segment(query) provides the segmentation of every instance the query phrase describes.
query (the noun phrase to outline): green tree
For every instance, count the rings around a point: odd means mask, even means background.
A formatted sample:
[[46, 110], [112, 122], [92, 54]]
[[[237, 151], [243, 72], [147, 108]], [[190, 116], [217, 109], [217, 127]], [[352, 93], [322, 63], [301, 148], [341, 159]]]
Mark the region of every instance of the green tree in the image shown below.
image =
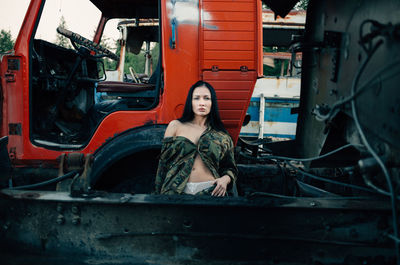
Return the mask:
[[[286, 74], [287, 70], [289, 64], [287, 60], [283, 60], [275, 59], [274, 61], [275, 67], [271, 67], [267, 65], [264, 64], [263, 67], [263, 75], [266, 76], [274, 76], [278, 77], [281, 76], [282, 66], [283, 63], [284, 65], [284, 74]], [[263, 47], [263, 51], [266, 52], [288, 52], [288, 49], [285, 47]]]
[[[130, 52], [126, 52], [125, 56], [125, 60], [124, 73], [130, 73], [129, 67], [131, 67], [138, 73], [144, 73], [145, 69], [145, 51], [141, 50], [139, 54], [135, 54]], [[151, 58], [153, 65], [153, 72], [157, 66], [159, 55], [159, 51], [160, 47], [158, 43], [150, 50]], [[117, 66], [117, 62], [108, 58], [104, 58], [104, 65], [107, 70], [115, 70]], [[108, 38], [103, 38], [101, 42], [103, 47], [110, 49], [110, 45], [108, 43]], [[119, 43], [120, 42], [116, 41], [117, 51], [116, 49], [116, 53], [119, 57], [121, 48]]]
[[11, 31], [0, 30], [0, 53], [5, 53], [5, 52], [10, 50], [13, 49], [14, 44], [14, 40], [13, 40], [11, 35]]
[[295, 8], [297, 9], [301, 9], [306, 10], [308, 6], [309, 0], [301, 0], [296, 4]]
[[[145, 71], [145, 51], [141, 50], [139, 54], [136, 55], [132, 53], [127, 52], [125, 59], [125, 64], [124, 71], [125, 73], [129, 73], [129, 67], [131, 67], [138, 73], [144, 73]], [[153, 71], [154, 71], [158, 62], [159, 54], [159, 50], [160, 48], [158, 42], [150, 51], [151, 57], [152, 63], [153, 61]]]
[[[106, 36], [104, 34], [100, 41], [100, 45], [105, 48], [111, 51], [114, 51], [115, 48], [112, 47], [110, 43], [112, 43], [113, 42], [111, 38]], [[105, 57], [103, 60], [105, 67], [106, 70], [115, 70], [117, 66], [118, 62], [109, 58]], [[119, 40], [115, 41], [115, 46], [113, 47], [117, 47], [115, 54], [120, 55], [120, 46], [118, 41]]]
[[[60, 34], [57, 34], [55, 43], [60, 46], [66, 48], [72, 48], [72, 47], [68, 38]], [[64, 16], [61, 16], [59, 24], [59, 27], [66, 29], [68, 29]]]

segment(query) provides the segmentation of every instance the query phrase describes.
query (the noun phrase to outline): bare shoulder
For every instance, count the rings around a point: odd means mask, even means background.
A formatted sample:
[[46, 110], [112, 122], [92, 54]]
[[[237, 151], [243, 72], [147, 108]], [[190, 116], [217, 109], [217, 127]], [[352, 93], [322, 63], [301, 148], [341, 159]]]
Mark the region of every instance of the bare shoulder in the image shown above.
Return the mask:
[[164, 138], [167, 137], [171, 137], [176, 136], [176, 134], [178, 130], [182, 125], [182, 123], [178, 120], [172, 120], [168, 125], [166, 130], [165, 133]]

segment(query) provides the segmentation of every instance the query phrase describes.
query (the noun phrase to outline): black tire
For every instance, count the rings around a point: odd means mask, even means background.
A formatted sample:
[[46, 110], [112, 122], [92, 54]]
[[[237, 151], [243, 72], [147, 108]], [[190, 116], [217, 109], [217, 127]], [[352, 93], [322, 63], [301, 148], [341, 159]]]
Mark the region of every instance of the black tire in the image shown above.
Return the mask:
[[[166, 125], [153, 125], [133, 129], [125, 132], [115, 137], [107, 142], [94, 153], [94, 160], [91, 173], [89, 177], [89, 184], [92, 189], [97, 189], [113, 191], [140, 193], [149, 193], [153, 188], [154, 178], [158, 163], [158, 156], [162, 145], [162, 141], [166, 127]], [[132, 186], [131, 190], [127, 190], [128, 186]], [[120, 183], [129, 183], [124, 185]]]

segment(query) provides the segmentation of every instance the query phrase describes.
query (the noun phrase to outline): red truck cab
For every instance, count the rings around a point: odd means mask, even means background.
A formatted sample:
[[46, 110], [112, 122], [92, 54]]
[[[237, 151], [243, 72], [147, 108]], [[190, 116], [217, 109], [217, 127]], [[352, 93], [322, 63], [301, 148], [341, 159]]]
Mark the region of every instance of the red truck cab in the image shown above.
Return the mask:
[[[125, 179], [136, 179], [145, 175], [146, 183], [138, 192], [150, 192], [164, 130], [169, 121], [180, 117], [189, 86], [200, 79], [209, 82], [216, 88], [221, 115], [226, 128], [236, 143], [248, 107], [256, 79], [262, 74], [262, 42], [261, 1], [212, 1], [208, 0], [192, 1], [152, 0], [112, 1], [94, 0], [90, 1], [99, 14], [97, 27], [92, 41], [82, 33], [69, 31], [62, 28], [57, 31], [72, 40], [73, 47], [66, 48], [42, 39], [37, 31], [46, 21], [45, 13], [52, 3], [42, 0], [32, 0], [30, 4], [12, 54], [3, 56], [1, 62], [2, 109], [1, 136], [9, 136], [8, 150], [15, 170], [13, 175], [45, 176], [57, 173], [60, 155], [74, 153], [95, 156], [90, 179], [91, 186], [106, 189], [113, 188]], [[159, 61], [154, 63], [154, 72], [141, 83], [130, 80], [110, 81], [105, 77], [104, 56], [118, 61], [119, 57], [111, 54], [107, 48], [99, 46], [105, 26], [114, 19], [151, 19], [159, 21], [156, 32], [152, 36], [159, 44]], [[116, 97], [100, 102], [96, 100], [96, 91], [108, 93]], [[142, 44], [146, 36], [138, 31], [136, 41]], [[87, 17], [79, 17], [81, 25], [87, 23]], [[74, 8], [79, 9], [86, 6], [80, 2]]]

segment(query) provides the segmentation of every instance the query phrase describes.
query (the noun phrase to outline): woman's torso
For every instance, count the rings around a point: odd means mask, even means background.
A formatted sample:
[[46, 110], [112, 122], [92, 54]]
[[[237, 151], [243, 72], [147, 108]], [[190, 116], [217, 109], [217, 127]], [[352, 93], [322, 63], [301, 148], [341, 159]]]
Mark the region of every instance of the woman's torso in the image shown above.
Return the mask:
[[[195, 158], [191, 172], [189, 177], [188, 182], [201, 182], [213, 180], [215, 179], [211, 171], [207, 167], [198, 153]], [[196, 125], [189, 123], [181, 123], [178, 127], [176, 131], [176, 136], [184, 137], [191, 141], [193, 144], [198, 145], [198, 142], [202, 134], [205, 132], [206, 128]]]

